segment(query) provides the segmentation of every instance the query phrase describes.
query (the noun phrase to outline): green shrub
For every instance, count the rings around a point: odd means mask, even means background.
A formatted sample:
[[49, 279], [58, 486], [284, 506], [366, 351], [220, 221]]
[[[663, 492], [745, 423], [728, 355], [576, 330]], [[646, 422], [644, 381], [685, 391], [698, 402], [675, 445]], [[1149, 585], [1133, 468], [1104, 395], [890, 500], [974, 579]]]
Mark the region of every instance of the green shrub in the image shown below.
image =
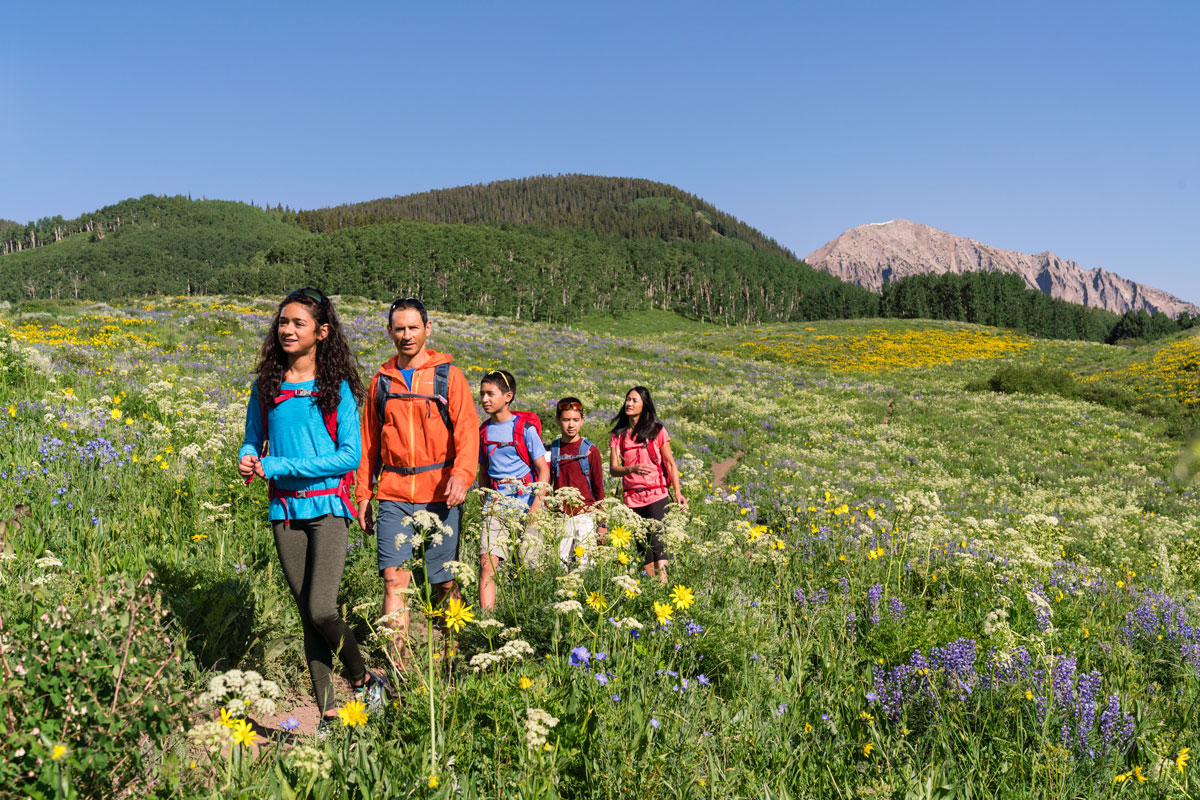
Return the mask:
[[181, 649], [174, 639], [168, 612], [148, 573], [142, 578], [110, 577], [101, 583], [82, 584], [53, 571], [61, 565], [49, 554], [39, 565], [47, 571], [41, 584], [21, 586], [22, 596], [3, 599], [7, 613], [0, 621], [0, 645], [4, 652], [0, 702], [6, 716], [8, 756], [0, 762], [0, 783], [24, 796], [126, 796], [153, 779], [167, 737], [176, 732], [182, 701]]

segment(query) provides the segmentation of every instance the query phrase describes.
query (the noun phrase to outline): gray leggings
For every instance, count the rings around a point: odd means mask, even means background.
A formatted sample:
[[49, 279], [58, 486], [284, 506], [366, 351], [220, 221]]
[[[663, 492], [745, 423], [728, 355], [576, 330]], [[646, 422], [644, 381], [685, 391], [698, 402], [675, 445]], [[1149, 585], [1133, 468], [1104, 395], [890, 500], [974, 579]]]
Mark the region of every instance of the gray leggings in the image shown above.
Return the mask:
[[320, 518], [272, 522], [275, 543], [285, 578], [296, 601], [302, 622], [305, 657], [310, 670], [316, 704], [323, 715], [336, 702], [331, 678], [333, 653], [337, 652], [353, 684], [365, 677], [365, 667], [353, 632], [340, 617], [337, 606], [337, 594], [344, 569], [348, 537], [348, 519], [326, 514]]

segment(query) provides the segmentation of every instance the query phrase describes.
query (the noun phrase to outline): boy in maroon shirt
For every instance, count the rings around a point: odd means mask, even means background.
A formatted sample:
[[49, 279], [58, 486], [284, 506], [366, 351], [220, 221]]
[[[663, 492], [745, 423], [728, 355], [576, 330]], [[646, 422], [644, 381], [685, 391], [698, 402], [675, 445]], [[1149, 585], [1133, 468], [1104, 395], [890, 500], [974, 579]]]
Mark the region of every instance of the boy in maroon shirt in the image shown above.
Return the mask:
[[565, 568], [569, 564], [575, 547], [590, 538], [594, 539], [596, 528], [595, 516], [590, 512], [591, 505], [604, 498], [603, 472], [601, 456], [597, 447], [580, 435], [583, 419], [581, 400], [573, 397], [566, 397], [559, 401], [556, 408], [556, 418], [562, 435], [550, 445], [550, 469], [553, 488], [571, 487], [577, 489], [583, 497], [584, 505], [564, 507], [564, 512], [571, 517], [568, 521], [559, 548], [560, 560]]

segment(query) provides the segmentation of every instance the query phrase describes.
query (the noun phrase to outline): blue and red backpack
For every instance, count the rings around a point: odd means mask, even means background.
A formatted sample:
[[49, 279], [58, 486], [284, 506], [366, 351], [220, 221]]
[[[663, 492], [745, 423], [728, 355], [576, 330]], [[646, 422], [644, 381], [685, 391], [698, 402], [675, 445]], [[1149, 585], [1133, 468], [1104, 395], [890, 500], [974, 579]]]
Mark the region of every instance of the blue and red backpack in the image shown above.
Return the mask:
[[516, 479], [525, 484], [533, 483], [533, 466], [525, 440], [525, 426], [532, 426], [540, 439], [542, 432], [542, 424], [540, 419], [534, 412], [514, 410], [513, 440], [504, 442], [494, 442], [487, 439], [487, 428], [490, 423], [487, 419], [479, 427], [480, 443], [480, 451], [484, 456], [484, 471], [491, 489], [498, 489], [501, 482], [490, 477], [489, 462], [491, 454], [501, 447], [513, 446], [520, 458], [530, 469], [524, 476]]
[[561, 438], [557, 438], [550, 444], [550, 468], [552, 485], [557, 484], [560, 465], [582, 461], [581, 470], [587, 481], [589, 488], [590, 496], [584, 499], [589, 503], [594, 502], [597, 493], [596, 487], [592, 486], [591, 474], [587, 464], [591, 449], [596, 446], [589, 440], [583, 437], [580, 442], [578, 453], [572, 456], [561, 456]]
[[[268, 500], [280, 498], [301, 498], [334, 495], [341, 499], [350, 513], [352, 519], [357, 516], [357, 510], [352, 501], [350, 491], [355, 481], [355, 471], [344, 473], [337, 487], [323, 489], [301, 490], [286, 490], [278, 488], [273, 479], [268, 481]], [[266, 456], [269, 452], [269, 437], [268, 408], [266, 400], [260, 393], [259, 397], [261, 417], [263, 422], [264, 438], [261, 455]], [[338, 425], [337, 406], [329, 413], [322, 412], [323, 422], [336, 448], [338, 441], [337, 435]], [[318, 392], [310, 389], [281, 390], [275, 399], [276, 406], [287, 400], [298, 397], [315, 397]], [[285, 520], [290, 526], [290, 520], [287, 515], [287, 505], [285, 501], [284, 506]], [[250, 475], [245, 484], [250, 484], [256, 476]]]

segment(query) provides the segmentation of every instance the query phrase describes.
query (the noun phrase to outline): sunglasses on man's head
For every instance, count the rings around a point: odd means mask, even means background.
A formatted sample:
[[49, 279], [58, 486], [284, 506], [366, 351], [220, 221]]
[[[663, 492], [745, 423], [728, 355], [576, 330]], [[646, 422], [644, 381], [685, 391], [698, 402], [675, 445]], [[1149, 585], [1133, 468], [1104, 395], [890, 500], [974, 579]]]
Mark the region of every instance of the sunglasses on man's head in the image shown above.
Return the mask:
[[299, 296], [303, 296], [320, 304], [328, 304], [329, 302], [327, 297], [317, 289], [306, 287], [295, 290], [288, 295], [286, 299], [289, 300]]
[[390, 311], [394, 311], [400, 308], [413, 308], [417, 310], [424, 310], [425, 307], [420, 299], [414, 297], [395, 299], [391, 304]]

